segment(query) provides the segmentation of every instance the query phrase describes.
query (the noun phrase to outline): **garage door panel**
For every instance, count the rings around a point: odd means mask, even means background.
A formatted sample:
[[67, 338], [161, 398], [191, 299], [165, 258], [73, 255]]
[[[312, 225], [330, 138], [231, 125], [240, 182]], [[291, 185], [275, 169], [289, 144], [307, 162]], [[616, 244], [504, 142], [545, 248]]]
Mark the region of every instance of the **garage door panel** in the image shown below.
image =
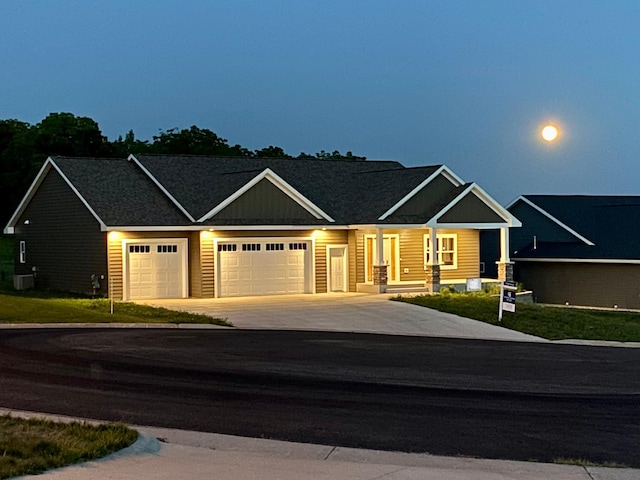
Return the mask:
[[273, 239], [258, 239], [245, 244], [230, 242], [219, 242], [218, 247], [218, 263], [220, 267], [219, 278], [220, 285], [218, 295], [224, 296], [269, 295], [276, 294], [301, 293], [310, 292], [310, 261], [306, 259], [311, 257], [309, 247], [300, 248], [300, 245], [306, 245], [305, 241], [295, 243], [296, 249], [289, 249], [289, 243], [273, 243]]
[[186, 296], [186, 251], [187, 245], [186, 241], [179, 242], [168, 240], [152, 241], [143, 244], [129, 244], [125, 249], [127, 257], [127, 287], [129, 299], [181, 298]]

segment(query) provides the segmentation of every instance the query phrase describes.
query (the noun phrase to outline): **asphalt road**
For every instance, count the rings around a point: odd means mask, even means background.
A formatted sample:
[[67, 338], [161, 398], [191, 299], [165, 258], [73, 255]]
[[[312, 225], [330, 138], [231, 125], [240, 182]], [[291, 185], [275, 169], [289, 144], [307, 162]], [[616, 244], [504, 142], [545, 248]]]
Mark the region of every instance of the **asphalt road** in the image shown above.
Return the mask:
[[156, 329], [43, 330], [4, 330], [0, 332], [0, 406], [5, 407], [148, 425], [350, 447], [505, 459], [550, 461], [556, 458], [585, 459], [640, 467], [640, 349], [634, 349], [320, 332]]

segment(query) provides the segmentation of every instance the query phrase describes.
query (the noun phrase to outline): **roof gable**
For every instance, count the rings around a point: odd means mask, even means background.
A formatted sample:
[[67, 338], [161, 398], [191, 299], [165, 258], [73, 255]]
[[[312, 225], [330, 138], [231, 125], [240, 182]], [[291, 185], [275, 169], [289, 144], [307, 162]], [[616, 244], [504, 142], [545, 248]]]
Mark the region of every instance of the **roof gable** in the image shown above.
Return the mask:
[[[516, 258], [555, 258], [616, 260], [640, 259], [640, 244], [636, 241], [640, 233], [640, 196], [561, 195], [522, 195], [509, 206], [509, 210], [522, 209], [524, 204], [543, 215], [551, 222], [565, 230], [572, 238], [559, 239], [556, 232], [552, 232], [555, 236], [549, 234], [537, 224], [533, 216], [533, 223], [525, 217], [524, 226], [529, 238], [529, 243], [520, 247]], [[533, 236], [537, 237], [535, 248], [532, 242]]]
[[451, 208], [447, 210], [437, 218], [437, 223], [501, 223], [506, 220], [487, 204], [481, 200], [475, 192], [468, 190], [461, 197]]
[[74, 185], [67, 177], [56, 163], [52, 157], [48, 157], [38, 173], [18, 207], [10, 219], [3, 231], [6, 234], [12, 234], [14, 230], [16, 223], [26, 209], [51, 170], [55, 170], [87, 209], [100, 225], [101, 230], [108, 229], [105, 223]]
[[321, 219], [329, 222], [333, 220], [288, 186], [268, 169], [239, 190], [198, 221], [202, 222], [230, 220], [245, 223], [273, 223], [277, 224], [296, 223], [300, 221], [311, 221], [316, 222]]

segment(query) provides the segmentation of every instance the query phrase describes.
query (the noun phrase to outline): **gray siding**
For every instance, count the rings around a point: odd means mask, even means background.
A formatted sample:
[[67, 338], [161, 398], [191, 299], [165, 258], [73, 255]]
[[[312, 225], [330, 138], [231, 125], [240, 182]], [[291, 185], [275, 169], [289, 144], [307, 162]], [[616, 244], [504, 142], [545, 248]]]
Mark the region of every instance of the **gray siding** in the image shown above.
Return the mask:
[[262, 220], [316, 220], [314, 216], [283, 192], [270, 181], [263, 179], [212, 218], [218, 219]]
[[441, 174], [434, 179], [420, 191], [416, 193], [413, 197], [392, 214], [394, 216], [417, 215], [434, 213], [441, 207], [440, 203], [440, 199], [444, 197], [447, 193], [455, 188], [453, 184]]
[[438, 221], [440, 223], [503, 223], [506, 221], [497, 214], [473, 193], [469, 193], [450, 210], [441, 217]]
[[[15, 229], [16, 249], [15, 274], [29, 274], [35, 266], [37, 270], [36, 285], [41, 288], [82, 293], [92, 293], [91, 274], [104, 275], [105, 279], [101, 281], [101, 294], [107, 294], [107, 269], [106, 232], [101, 232], [98, 222], [57, 172], [52, 168], [48, 173], [17, 223]], [[26, 264], [19, 263], [19, 241], [26, 241]]]
[[578, 239], [556, 223], [520, 200], [509, 209], [512, 214], [522, 222], [522, 227], [518, 228], [510, 229], [510, 247], [512, 252], [517, 251], [532, 243], [535, 235], [538, 242], [542, 241], [547, 242], [574, 242]]
[[533, 290], [534, 299], [539, 303], [562, 304], [568, 303], [573, 305], [607, 307], [612, 308], [615, 304], [620, 308], [640, 309], [640, 265], [606, 264], [568, 263], [516, 262], [515, 270], [516, 280], [523, 283], [525, 288]]

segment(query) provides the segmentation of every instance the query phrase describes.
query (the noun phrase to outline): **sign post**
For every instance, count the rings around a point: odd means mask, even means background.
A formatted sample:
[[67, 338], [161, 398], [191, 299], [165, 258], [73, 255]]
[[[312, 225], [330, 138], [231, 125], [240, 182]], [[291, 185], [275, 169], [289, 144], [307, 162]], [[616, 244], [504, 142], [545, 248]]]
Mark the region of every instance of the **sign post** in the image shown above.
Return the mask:
[[500, 288], [500, 297], [498, 318], [499, 322], [502, 322], [503, 315], [503, 311], [516, 312], [516, 295], [517, 287], [515, 282], [506, 281], [501, 283]]

